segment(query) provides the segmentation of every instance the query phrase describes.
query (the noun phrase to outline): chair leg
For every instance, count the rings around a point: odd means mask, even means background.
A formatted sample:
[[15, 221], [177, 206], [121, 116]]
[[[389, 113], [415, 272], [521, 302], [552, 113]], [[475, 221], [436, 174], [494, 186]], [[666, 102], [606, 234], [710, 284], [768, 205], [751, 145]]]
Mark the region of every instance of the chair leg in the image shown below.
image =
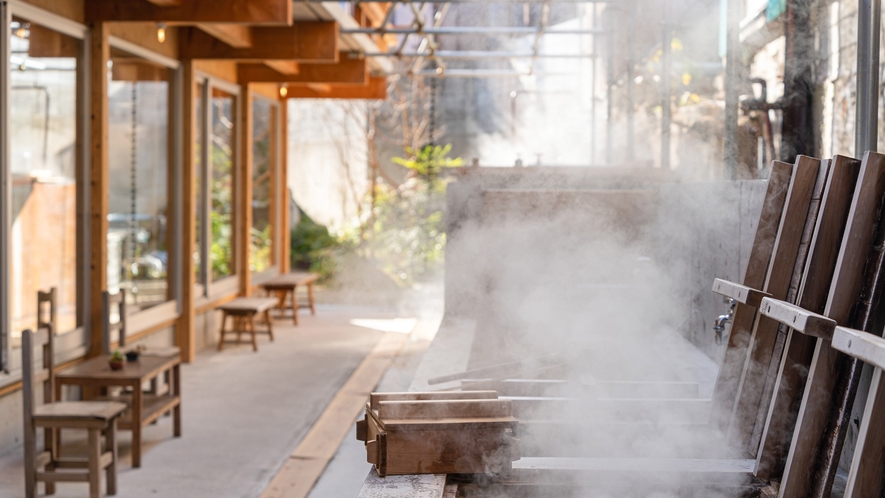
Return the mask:
[[247, 317], [244, 317], [244, 321], [248, 328], [251, 334], [251, 338], [253, 349], [256, 353], [258, 349], [257, 342], [256, 332], [254, 324], [254, 318], [255, 314], [251, 314]]
[[264, 315], [264, 316], [267, 323], [268, 332], [270, 337], [270, 341], [273, 342], [274, 341], [273, 330], [272, 322], [271, 321], [270, 310], [265, 310]]
[[292, 308], [293, 314], [293, 320], [295, 326], [299, 325], [298, 314], [299, 305], [297, 298], [297, 287], [291, 291]]
[[117, 449], [116, 432], [117, 420], [115, 417], [109, 424], [108, 428], [106, 430], [106, 451], [111, 453], [112, 458], [110, 463], [106, 469], [107, 493], [109, 495], [115, 495], [117, 491]]
[[100, 484], [101, 470], [100, 464], [101, 456], [101, 429], [88, 429], [88, 466], [89, 488], [89, 494], [90, 498], [100, 498], [101, 494]]
[[308, 290], [308, 296], [311, 315], [315, 316], [316, 313], [315, 308], [314, 291], [313, 282], [307, 284]]
[[26, 498], [36, 498], [37, 494], [36, 467], [36, 431], [32, 425], [27, 424], [25, 428], [24, 455], [25, 479], [25, 488]]
[[239, 343], [241, 342], [241, 335], [243, 331], [243, 317], [238, 315], [234, 317], [235, 328], [236, 330], [236, 338], [237, 336], [236, 342]]
[[[45, 446], [45, 450], [50, 452], [51, 458], [51, 462], [45, 465], [45, 472], [55, 472], [55, 462], [57, 458], [57, 450], [55, 442], [55, 435], [57, 430], [53, 428], [48, 428], [44, 430]], [[53, 495], [56, 491], [56, 486], [54, 481], [46, 481], [44, 485], [46, 495]]]

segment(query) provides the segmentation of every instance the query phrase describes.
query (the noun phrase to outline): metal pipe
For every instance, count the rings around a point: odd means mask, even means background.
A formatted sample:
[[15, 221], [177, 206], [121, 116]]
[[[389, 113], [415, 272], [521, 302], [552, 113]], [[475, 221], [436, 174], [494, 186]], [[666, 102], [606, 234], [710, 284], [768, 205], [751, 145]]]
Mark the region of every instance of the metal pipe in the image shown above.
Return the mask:
[[[454, 35], [536, 35], [540, 30], [536, 27], [497, 27], [493, 26], [481, 27], [463, 26], [447, 26], [445, 27], [419, 29], [414, 27], [406, 28], [363, 28], [341, 29], [339, 34], [365, 34], [369, 35], [378, 34], [392, 34], [396, 35], [413, 34]], [[543, 34], [560, 35], [605, 35], [608, 31], [600, 29], [558, 29], [556, 30], [545, 30]]]
[[881, 0], [858, 0], [857, 51], [857, 86], [855, 156], [861, 157], [864, 152], [877, 150], [877, 124], [879, 80], [879, 59], [881, 8]]
[[735, 177], [737, 169], [738, 151], [737, 147], [739, 108], [739, 58], [740, 52], [739, 27], [741, 0], [722, 0], [725, 5], [726, 41], [725, 96], [724, 151], [724, 179], [731, 179]]

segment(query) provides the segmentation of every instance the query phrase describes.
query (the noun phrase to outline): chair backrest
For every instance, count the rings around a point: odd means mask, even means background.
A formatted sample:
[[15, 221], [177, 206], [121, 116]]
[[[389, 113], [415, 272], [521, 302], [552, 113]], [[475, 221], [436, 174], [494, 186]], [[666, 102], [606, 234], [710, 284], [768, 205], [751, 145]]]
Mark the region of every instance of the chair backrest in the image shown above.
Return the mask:
[[37, 296], [37, 330], [46, 330], [47, 334], [46, 342], [43, 344], [42, 357], [43, 366], [46, 372], [46, 378], [44, 382], [44, 386], [43, 399], [44, 403], [52, 403], [54, 400], [55, 371], [54, 366], [54, 337], [57, 329], [56, 324], [57, 317], [56, 312], [57, 308], [56, 303], [56, 288], [52, 287], [47, 291], [38, 291]]
[[[118, 348], [124, 348], [126, 341], [126, 297], [125, 290], [121, 289], [117, 293], [111, 294], [107, 291], [103, 291], [102, 298], [103, 320], [102, 328], [103, 336], [103, 348], [104, 354], [110, 354], [114, 334], [118, 343]], [[117, 322], [111, 323], [111, 313], [116, 310], [119, 318]]]
[[[48, 348], [50, 338], [52, 334], [50, 329], [39, 329], [36, 333], [27, 328], [22, 334], [22, 371], [23, 393], [23, 408], [26, 430], [31, 425], [34, 409], [34, 391], [35, 387], [42, 384], [44, 391], [44, 401], [47, 397], [47, 392], [53, 389], [46, 387], [49, 382], [52, 363], [44, 361], [39, 370], [35, 369], [34, 354], [36, 349], [42, 346], [44, 355]], [[51, 402], [52, 393], [48, 393]]]

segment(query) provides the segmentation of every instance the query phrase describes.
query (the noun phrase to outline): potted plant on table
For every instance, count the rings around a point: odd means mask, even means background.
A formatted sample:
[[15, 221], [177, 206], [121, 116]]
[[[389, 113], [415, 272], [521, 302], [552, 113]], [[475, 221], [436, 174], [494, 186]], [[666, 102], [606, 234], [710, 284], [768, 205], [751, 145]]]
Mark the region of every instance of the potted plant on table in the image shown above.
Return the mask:
[[119, 350], [115, 350], [110, 356], [109, 359], [109, 363], [111, 370], [117, 371], [123, 369], [125, 363], [125, 359], [123, 354]]

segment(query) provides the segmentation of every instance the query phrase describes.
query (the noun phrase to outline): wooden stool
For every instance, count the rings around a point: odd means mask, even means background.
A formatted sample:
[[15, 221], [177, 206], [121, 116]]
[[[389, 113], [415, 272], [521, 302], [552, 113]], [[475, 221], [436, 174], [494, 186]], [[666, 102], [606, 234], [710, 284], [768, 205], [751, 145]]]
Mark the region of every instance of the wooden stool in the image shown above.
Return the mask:
[[[222, 317], [218, 350], [222, 351], [226, 333], [237, 333], [236, 343], [241, 343], [241, 334], [245, 332], [251, 334], [251, 341], [254, 351], [257, 351], [256, 331], [254, 321], [255, 314], [263, 314], [267, 325], [267, 330], [262, 332], [268, 333], [271, 343], [273, 339], [273, 332], [270, 311], [278, 302], [272, 298], [238, 298], [217, 308], [223, 312]], [[226, 331], [226, 323], [229, 316], [234, 319], [233, 329]]]
[[[269, 296], [273, 293], [276, 293], [278, 301], [277, 308], [282, 313], [287, 309], [286, 302], [287, 295], [291, 294], [291, 303], [288, 308], [292, 310], [294, 324], [298, 326], [298, 309], [303, 308], [309, 308], [311, 311], [311, 315], [315, 315], [315, 305], [313, 287], [314, 283], [320, 276], [316, 274], [303, 272], [294, 272], [281, 275], [261, 284], [261, 287], [266, 291]], [[299, 305], [297, 298], [297, 286], [307, 286], [308, 305]]]

